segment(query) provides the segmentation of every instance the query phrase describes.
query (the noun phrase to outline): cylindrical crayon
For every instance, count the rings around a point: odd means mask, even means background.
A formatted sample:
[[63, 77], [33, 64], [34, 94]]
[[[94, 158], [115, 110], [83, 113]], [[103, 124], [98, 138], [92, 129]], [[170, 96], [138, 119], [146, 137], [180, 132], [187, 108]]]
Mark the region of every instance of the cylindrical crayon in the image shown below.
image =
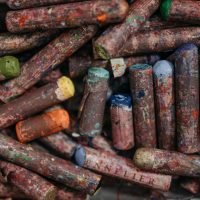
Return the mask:
[[[45, 47], [24, 64], [22, 67], [21, 75], [18, 77], [7, 82], [2, 86], [4, 86], [0, 91], [0, 98], [3, 102], [10, 101], [8, 100], [24, 93], [28, 89], [41, 79], [46, 73], [52, 70], [61, 63], [68, 57], [72, 54], [90, 39], [95, 34], [97, 30], [96, 26], [91, 25], [91, 26], [82, 27], [77, 29], [67, 31], [51, 42]], [[4, 93], [4, 90], [9, 91]]]
[[70, 159], [74, 154], [77, 144], [73, 141], [65, 134], [61, 132], [45, 137], [39, 139], [39, 141], [44, 145], [48, 147], [53, 150], [64, 158]]
[[200, 169], [200, 158], [199, 156], [187, 155], [178, 152], [165, 150], [149, 148], [140, 148], [139, 150], [138, 148], [134, 156], [134, 162], [136, 166], [144, 170], [151, 171], [151, 172], [167, 174], [172, 175], [188, 176], [195, 177], [199, 177], [200, 175], [199, 173]]
[[6, 104], [4, 104], [0, 106], [0, 129], [5, 128], [12, 125], [21, 120], [25, 119], [25, 118], [42, 111], [47, 108], [54, 105], [66, 100], [74, 95], [75, 92], [73, 83], [72, 82], [69, 78], [63, 76], [62, 78], [58, 79], [58, 81], [57, 82], [48, 84], [40, 88], [36, 89], [29, 93], [25, 94], [22, 96]]
[[104, 112], [107, 95], [108, 87], [109, 72], [106, 70], [102, 68], [97, 68], [93, 67], [88, 70], [88, 74], [85, 87], [84, 94], [80, 107], [80, 111], [79, 113], [80, 119], [79, 130], [82, 136], [83, 135], [93, 137], [97, 135], [101, 134], [103, 123]]
[[71, 2], [75, 2], [80, 0], [1, 0], [0, 3], [5, 3], [12, 9], [21, 9], [34, 7], [38, 7], [48, 5], [66, 3]]
[[178, 151], [185, 153], [192, 153], [199, 152], [200, 148], [199, 125], [199, 72], [198, 53], [198, 49], [195, 45], [191, 44], [187, 44], [182, 46], [176, 51], [175, 68], [175, 75], [176, 97], [176, 119], [177, 137], [177, 141]]
[[26, 143], [38, 138], [48, 136], [52, 134], [63, 130], [69, 128], [70, 124], [70, 120], [69, 115], [67, 111], [63, 109], [55, 109], [57, 110], [50, 111], [45, 113], [41, 115], [38, 115], [28, 119], [21, 121], [16, 124], [16, 132], [18, 140], [22, 143]]
[[159, 174], [150, 173], [142, 171], [135, 167], [135, 166], [131, 160], [113, 154], [105, 151], [96, 150], [91, 148], [86, 147], [82, 147], [80, 146], [76, 151], [75, 156], [75, 160], [79, 166], [82, 166], [98, 172], [99, 173], [109, 176], [121, 179], [132, 183], [136, 183], [146, 187], [162, 190], [166, 191], [170, 189], [169, 188], [171, 183], [171, 176], [167, 176]]
[[18, 142], [10, 137], [0, 134], [0, 156], [4, 159], [26, 168], [39, 174], [43, 176], [70, 187], [84, 192], [92, 195], [97, 189], [101, 180], [101, 176], [93, 173], [87, 170], [81, 168], [75, 165], [70, 162], [57, 157], [50, 154], [34, 150], [29, 146]]
[[20, 75], [20, 65], [19, 61], [16, 57], [10, 56], [5, 56], [0, 58], [0, 81], [6, 80], [7, 79], [14, 78]]
[[129, 68], [130, 87], [133, 101], [133, 109], [135, 136], [135, 143], [137, 147], [156, 147], [157, 143], [156, 135], [155, 116], [154, 102], [153, 81], [152, 68], [150, 65], [144, 64], [136, 64], [138, 65], [134, 65]]
[[115, 55], [112, 56], [114, 57], [118, 57], [129, 56], [142, 53], [149, 53], [167, 51], [172, 50], [176, 48], [185, 43], [186, 43], [190, 42], [195, 44], [198, 45], [200, 44], [199, 39], [200, 41], [200, 27], [181, 27], [179, 28], [175, 28], [159, 30], [155, 30], [151, 31], [132, 34], [129, 39], [124, 45], [122, 49], [117, 51]]
[[170, 62], [164, 60], [160, 61], [159, 61], [154, 65], [153, 70], [155, 94], [155, 102], [156, 112], [157, 126], [158, 138], [159, 148], [169, 150], [174, 150], [175, 148], [175, 110], [174, 85], [174, 66]]
[[43, 32], [27, 33], [29, 34], [22, 34], [18, 35], [9, 33], [1, 33], [0, 36], [0, 44], [1, 42], [0, 49], [0, 55], [4, 55], [20, 53], [31, 49], [37, 47], [41, 46], [49, 42], [53, 35], [55, 35], [57, 31], [53, 30], [49, 31]]
[[195, 24], [200, 24], [200, 11], [199, 13], [200, 7], [200, 3], [199, 1], [189, 0], [164, 0], [161, 5], [161, 14], [163, 18], [163, 19], [171, 21], [177, 21]]
[[[71, 78], [75, 78], [79, 76], [84, 75], [86, 74], [88, 69], [93, 66], [94, 67], [100, 67], [105, 68], [110, 71], [112, 72], [112, 70], [110, 70], [109, 61], [105, 60], [95, 60], [89, 56], [80, 56], [74, 55], [76, 56], [71, 56], [69, 59], [69, 75]], [[160, 56], [156, 54], [154, 55], [137, 56], [131, 57], [123, 58], [127, 68], [135, 64], [140, 63], [147, 63], [153, 65], [160, 59]]]
[[105, 137], [101, 135], [98, 135], [92, 138], [90, 138], [89, 143], [89, 145], [95, 149], [104, 151], [108, 151], [108, 152], [116, 154], [115, 150], [113, 149], [112, 142]]
[[198, 178], [185, 178], [181, 180], [180, 186], [191, 193], [196, 194], [200, 192], [200, 179]]
[[95, 50], [99, 56], [103, 59], [108, 59], [114, 56], [122, 47], [130, 36], [139, 30], [139, 29], [152, 14], [158, 9], [160, 1], [158, 0], [135, 0], [130, 6], [129, 12], [125, 20], [121, 23], [117, 25], [113, 26], [109, 28], [94, 42]]
[[128, 3], [124, 0], [109, 0], [111, 1], [103, 0], [98, 0], [94, 1], [86, 1], [68, 4], [56, 5], [49, 7], [45, 7], [28, 9], [17, 11], [9, 11], [6, 16], [6, 21], [7, 29], [11, 32], [27, 32], [35, 30], [41, 30], [59, 28], [69, 28], [81, 26], [89, 24], [100, 24], [98, 25], [104, 24], [118, 22], [122, 21], [125, 17], [128, 11]]
[[112, 96], [111, 97], [111, 104], [110, 109], [112, 128], [112, 135], [113, 145], [116, 149], [121, 150], [128, 150], [134, 147], [134, 133], [133, 120], [132, 105], [132, 101], [130, 95], [117, 94]]
[[26, 169], [8, 162], [0, 160], [0, 168], [2, 176], [10, 183], [18, 188], [31, 199], [44, 200], [54, 200], [56, 195], [56, 187], [52, 184], [43, 178], [36, 174]]

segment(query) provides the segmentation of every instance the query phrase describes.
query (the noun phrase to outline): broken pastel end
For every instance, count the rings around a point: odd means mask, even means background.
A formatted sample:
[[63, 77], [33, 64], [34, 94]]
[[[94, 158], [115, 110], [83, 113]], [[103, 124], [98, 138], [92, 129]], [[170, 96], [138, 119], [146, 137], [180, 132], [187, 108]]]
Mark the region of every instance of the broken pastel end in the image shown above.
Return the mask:
[[163, 0], [163, 1], [160, 8], [161, 15], [164, 20], [168, 20], [169, 17], [172, 4], [172, 0]]

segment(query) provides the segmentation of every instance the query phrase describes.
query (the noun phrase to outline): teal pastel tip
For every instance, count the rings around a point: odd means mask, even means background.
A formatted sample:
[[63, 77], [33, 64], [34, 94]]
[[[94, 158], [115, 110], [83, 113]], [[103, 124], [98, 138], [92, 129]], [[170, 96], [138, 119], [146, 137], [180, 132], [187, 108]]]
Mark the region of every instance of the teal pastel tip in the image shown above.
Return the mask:
[[103, 79], [108, 80], [110, 76], [108, 71], [102, 68], [98, 67], [93, 67], [89, 69], [88, 72], [88, 80], [92, 82], [98, 82], [98, 81]]
[[136, 65], [132, 65], [129, 69], [130, 71], [137, 70], [145, 70], [153, 67], [150, 66], [152, 65], [144, 64], [134, 64]]
[[161, 15], [164, 20], [168, 20], [170, 13], [170, 12], [172, 5], [172, 0], [163, 0], [160, 8]]

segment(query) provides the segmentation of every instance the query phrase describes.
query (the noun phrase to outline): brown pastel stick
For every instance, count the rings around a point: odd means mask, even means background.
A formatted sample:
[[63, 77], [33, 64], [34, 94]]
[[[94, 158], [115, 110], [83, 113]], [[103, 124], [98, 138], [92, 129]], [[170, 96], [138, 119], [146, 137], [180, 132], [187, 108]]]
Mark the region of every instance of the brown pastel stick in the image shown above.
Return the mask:
[[66, 3], [80, 1], [78, 0], [1, 0], [0, 3], [3, 3], [1, 2], [7, 3], [8, 6], [12, 9], [21, 9], [34, 7], [38, 7], [48, 5]]
[[[111, 71], [110, 66], [109, 61], [105, 60], [95, 60], [89, 56], [80, 56], [74, 55], [76, 56], [71, 56], [69, 59], [69, 75], [71, 78], [75, 78], [79, 76], [85, 75], [90, 67], [100, 67], [105, 68], [110, 71], [112, 72], [112, 69]], [[135, 56], [124, 58], [124, 62], [125, 62], [127, 68], [135, 64], [140, 63], [147, 63], [152, 65], [156, 63], [160, 58], [160, 56], [156, 54], [154, 55], [136, 56]]]
[[167, 51], [172, 50], [176, 48], [185, 43], [189, 43], [190, 42], [195, 44], [198, 45], [200, 44], [199, 39], [200, 41], [200, 27], [181, 27], [179, 28], [166, 29], [160, 30], [156, 30], [134, 34], [131, 35], [129, 39], [124, 45], [122, 49], [116, 53], [113, 57], [128, 56], [129, 56], [142, 53], [149, 53]]
[[185, 44], [178, 49], [175, 53], [176, 54], [175, 63], [175, 76], [176, 98], [176, 117], [177, 139], [177, 143], [178, 151], [185, 153], [191, 154], [192, 153], [199, 152], [200, 148], [199, 123], [199, 74], [198, 51], [198, 47], [192, 44]]
[[152, 68], [150, 65], [144, 64], [136, 64], [129, 68], [130, 87], [133, 101], [133, 115], [134, 119], [135, 139], [135, 143], [137, 147], [156, 147], [157, 143], [156, 133], [155, 118], [154, 98], [153, 83], [153, 79]]
[[91, 26], [82, 27], [74, 30], [70, 30], [62, 34], [50, 43], [35, 55], [22, 66], [21, 72], [20, 76], [7, 82], [3, 86], [5, 87], [0, 88], [0, 99], [4, 102], [9, 101], [9, 99], [13, 98], [22, 94], [36, 83], [48, 72], [52, 70], [61, 63], [68, 57], [72, 54], [90, 39], [95, 34], [97, 30], [96, 26], [91, 25]]
[[75, 160], [79, 166], [83, 166], [84, 167], [98, 172], [105, 175], [118, 178], [132, 183], [136, 183], [146, 187], [157, 189], [161, 190], [168, 191], [171, 183], [171, 176], [167, 176], [159, 174], [150, 173], [142, 171], [135, 167], [135, 166], [131, 160], [113, 154], [105, 151], [96, 150], [91, 148], [85, 147], [79, 147], [76, 152], [75, 155]]
[[200, 7], [200, 2], [197, 0], [164, 0], [161, 5], [161, 14], [163, 18], [163, 19], [171, 21], [177, 21], [195, 24], [200, 24], [200, 11], [199, 13]]
[[55, 35], [57, 31], [53, 30], [44, 32], [39, 32], [24, 34], [19, 35], [8, 33], [1, 33], [0, 36], [0, 55], [14, 54], [23, 52], [31, 49], [37, 47], [41, 46], [49, 42], [53, 35]]
[[57, 110], [50, 111], [43, 114], [42, 115], [38, 115], [28, 119], [21, 121], [16, 124], [16, 132], [18, 140], [22, 143], [30, 142], [31, 141], [40, 137], [44, 137], [63, 130], [69, 128], [70, 124], [70, 120], [69, 115], [67, 111], [63, 109], [55, 109]]
[[130, 96], [129, 95], [119, 94], [114, 94], [116, 95], [112, 95], [110, 99], [111, 103], [110, 110], [111, 119], [112, 127], [112, 135], [113, 145], [116, 149], [121, 150], [128, 150], [134, 147], [135, 142], [134, 141], [134, 133], [133, 120], [132, 101]]
[[190, 192], [191, 193], [196, 194], [200, 192], [200, 180], [197, 178], [186, 178], [180, 181], [182, 182], [180, 183], [181, 187]]
[[155, 100], [156, 113], [157, 125], [158, 136], [159, 148], [169, 150], [174, 150], [175, 148], [175, 131], [176, 133], [175, 126], [175, 99], [174, 86], [175, 88], [174, 81], [174, 68], [173, 64], [165, 60], [161, 60], [156, 63], [153, 67], [154, 84]]
[[37, 173], [43, 176], [70, 187], [84, 192], [92, 195], [97, 189], [101, 180], [101, 176], [95, 174], [89, 171], [76, 166], [70, 162], [54, 156], [50, 154], [41, 152], [33, 149], [29, 146], [18, 142], [10, 137], [0, 134], [0, 156], [6, 160], [7, 160]]
[[18, 188], [31, 199], [44, 200], [54, 200], [56, 195], [56, 187], [52, 184], [43, 178], [36, 174], [26, 169], [8, 162], [0, 160], [0, 169], [2, 176], [4, 176], [7, 181], [12, 184]]
[[128, 11], [128, 3], [124, 0], [97, 0], [95, 1], [85, 1], [81, 2], [58, 5], [54, 5], [50, 7], [44, 7], [38, 8], [28, 9], [17, 11], [9, 11], [6, 16], [6, 21], [7, 29], [11, 32], [27, 32], [37, 30], [42, 30], [58, 28], [69, 28], [81, 26], [89, 24], [98, 24], [100, 25], [110, 23], [118, 22], [122, 21], [125, 17]]
[[80, 111], [79, 114], [80, 118], [79, 129], [81, 135], [93, 137], [101, 134], [103, 123], [104, 111], [105, 107], [108, 88], [109, 72], [103, 68], [99, 68], [93, 67], [88, 70], [88, 74], [85, 87], [84, 94], [80, 107]]
[[70, 139], [67, 135], [61, 132], [45, 137], [39, 139], [39, 141], [44, 145], [55, 151], [64, 158], [70, 159], [74, 154], [76, 147], [78, 144]]
[[42, 111], [46, 109], [51, 106], [58, 104], [64, 101], [73, 96], [75, 92], [73, 83], [70, 79], [66, 77], [61, 77], [57, 82], [48, 84], [40, 88], [39, 88], [27, 93], [20, 97], [6, 104], [1, 105], [0, 108], [0, 127], [1, 129], [12, 125], [21, 120], [25, 119], [25, 118]]
[[99, 56], [103, 59], [108, 59], [115, 56], [116, 54], [122, 47], [131, 35], [138, 31], [139, 29], [152, 14], [158, 9], [160, 1], [158, 0], [137, 0], [132, 3], [130, 7], [129, 12], [124, 22], [107, 29], [95, 42], [95, 44], [94, 42], [95, 50]]
[[187, 155], [178, 152], [165, 150], [149, 148], [140, 148], [139, 150], [138, 148], [134, 156], [134, 162], [136, 166], [144, 170], [150, 171], [156, 173], [160, 173], [172, 175], [176, 175], [194, 177], [199, 177], [200, 175], [199, 171], [200, 169], [200, 158], [199, 156], [191, 155]]

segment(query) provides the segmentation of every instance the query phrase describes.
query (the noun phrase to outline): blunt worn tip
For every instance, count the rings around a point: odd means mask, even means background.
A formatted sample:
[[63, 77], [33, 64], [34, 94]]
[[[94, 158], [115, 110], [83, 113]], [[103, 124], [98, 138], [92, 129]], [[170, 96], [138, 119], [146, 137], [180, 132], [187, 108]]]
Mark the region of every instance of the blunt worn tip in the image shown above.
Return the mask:
[[110, 76], [108, 71], [102, 68], [97, 67], [93, 67], [89, 69], [88, 72], [88, 80], [92, 82], [98, 82], [98, 81], [103, 79], [108, 80]]
[[172, 76], [173, 72], [173, 64], [170, 62], [166, 60], [162, 60], [157, 62], [156, 63], [153, 67], [153, 73], [156, 77], [160, 77], [160, 78], [168, 76]]
[[57, 190], [55, 186], [53, 186], [50, 188], [49, 189], [46, 193], [43, 199], [44, 200], [52, 200], [56, 198]]
[[122, 107], [126, 106], [130, 108], [132, 105], [132, 101], [130, 95], [124, 94], [114, 94], [116, 95], [112, 95], [110, 100], [111, 104], [111, 106], [117, 106]]
[[129, 68], [130, 71], [139, 70], [146, 70], [153, 67], [149, 66], [151, 65], [145, 64], [136, 64], [134, 65], [133, 65], [130, 67]]
[[172, 4], [172, 0], [163, 0], [160, 8], [161, 15], [164, 20], [168, 20], [169, 17]]
[[155, 159], [152, 153], [150, 148], [140, 148], [135, 152], [134, 159], [133, 157], [135, 165], [139, 168], [144, 169], [152, 169], [154, 165]]
[[98, 44], [95, 44], [95, 50], [98, 55], [101, 59], [107, 60], [111, 59], [110, 58], [109, 54], [104, 47]]
[[7, 78], [12, 78], [16, 77], [20, 75], [20, 65], [19, 61], [16, 57], [10, 56], [5, 56], [1, 58], [0, 59], [0, 74], [1, 74]]
[[181, 51], [179, 52], [183, 51], [194, 50], [198, 50], [198, 48], [195, 44], [191, 43], [186, 43], [188, 44], [184, 44], [177, 49], [178, 52]]
[[59, 78], [57, 82], [58, 87], [60, 92], [59, 93], [57, 96], [58, 96], [58, 98], [63, 100], [68, 99], [73, 96], [74, 96], [75, 92], [75, 88], [73, 83], [72, 80], [65, 76], [64, 76], [60, 78]]
[[75, 151], [75, 156], [74, 156], [76, 164], [80, 166], [80, 167], [84, 166], [86, 154], [84, 148], [82, 146], [78, 146]]

